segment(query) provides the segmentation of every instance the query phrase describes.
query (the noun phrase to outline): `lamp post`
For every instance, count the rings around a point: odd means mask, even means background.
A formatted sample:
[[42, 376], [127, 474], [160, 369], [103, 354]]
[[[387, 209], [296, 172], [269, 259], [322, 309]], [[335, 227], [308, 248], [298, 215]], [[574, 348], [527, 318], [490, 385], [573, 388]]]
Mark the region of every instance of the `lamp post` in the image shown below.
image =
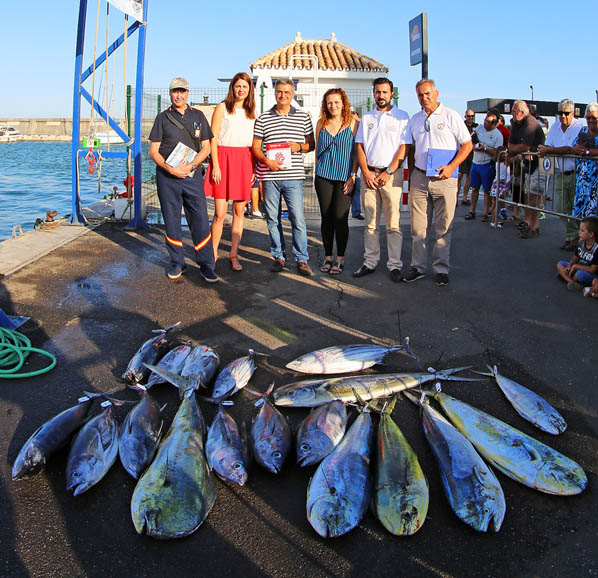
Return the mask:
[[532, 85], [530, 85], [531, 94], [531, 98], [532, 104], [534, 101], [534, 86]]

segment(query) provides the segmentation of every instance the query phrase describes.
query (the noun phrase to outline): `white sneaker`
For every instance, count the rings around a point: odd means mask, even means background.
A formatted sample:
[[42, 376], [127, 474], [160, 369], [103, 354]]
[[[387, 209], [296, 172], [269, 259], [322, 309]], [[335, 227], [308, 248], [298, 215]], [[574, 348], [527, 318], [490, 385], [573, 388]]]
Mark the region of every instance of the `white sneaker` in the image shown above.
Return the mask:
[[256, 210], [252, 212], [252, 216], [256, 217], [261, 218], [263, 217], [263, 213], [258, 210]]

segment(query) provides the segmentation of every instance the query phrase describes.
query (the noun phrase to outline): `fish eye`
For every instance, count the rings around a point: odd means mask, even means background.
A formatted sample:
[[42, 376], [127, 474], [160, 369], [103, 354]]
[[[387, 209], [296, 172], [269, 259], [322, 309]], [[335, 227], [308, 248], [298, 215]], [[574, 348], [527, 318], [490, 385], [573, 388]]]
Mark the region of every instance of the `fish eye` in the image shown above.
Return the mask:
[[300, 445], [300, 450], [304, 451], [308, 451], [310, 449], [310, 445], [305, 443]]
[[232, 467], [233, 467], [234, 470], [238, 470], [242, 468], [242, 464], [239, 462], [235, 462]]
[[74, 473], [73, 471], [73, 476], [75, 477], [79, 477], [80, 475], [81, 474], [77, 471], [75, 471]]
[[278, 459], [282, 457], [282, 453], [280, 451], [276, 451], [272, 452], [272, 458]]

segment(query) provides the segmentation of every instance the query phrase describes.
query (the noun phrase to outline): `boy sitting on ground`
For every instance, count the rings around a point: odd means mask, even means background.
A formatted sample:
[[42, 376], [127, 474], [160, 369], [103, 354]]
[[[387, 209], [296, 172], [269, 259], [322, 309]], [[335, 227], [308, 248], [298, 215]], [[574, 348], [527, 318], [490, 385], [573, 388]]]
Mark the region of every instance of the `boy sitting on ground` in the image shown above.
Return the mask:
[[575, 255], [570, 262], [560, 261], [557, 264], [557, 269], [560, 277], [566, 281], [568, 289], [572, 291], [581, 290], [584, 286], [588, 286], [592, 285], [594, 280], [598, 278], [598, 217], [586, 217], [581, 222], [579, 232], [579, 241]]

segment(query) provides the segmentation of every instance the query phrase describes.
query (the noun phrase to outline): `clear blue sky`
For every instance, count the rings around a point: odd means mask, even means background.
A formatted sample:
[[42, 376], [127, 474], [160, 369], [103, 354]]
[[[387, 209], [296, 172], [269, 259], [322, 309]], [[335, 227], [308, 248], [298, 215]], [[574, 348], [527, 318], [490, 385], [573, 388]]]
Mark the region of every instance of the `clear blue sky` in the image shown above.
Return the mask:
[[[411, 114], [419, 110], [413, 87], [420, 74], [420, 66], [409, 67], [408, 21], [425, 9], [429, 25], [429, 75], [436, 80], [442, 102], [462, 113], [468, 100], [485, 97], [530, 98], [530, 84], [534, 85], [535, 100], [559, 100], [565, 96], [584, 103], [595, 99], [598, 86], [593, 7], [577, 5], [581, 12], [575, 12], [566, 3], [553, 1], [519, 3], [506, 1], [504, 11], [496, 10], [497, 3], [435, 1], [406, 3], [390, 2], [377, 5], [360, 2], [326, 2], [310, 0], [283, 4], [238, 2], [174, 2], [162, 0], [149, 0], [145, 87], [166, 87], [172, 75], [185, 75], [194, 87], [218, 87], [217, 77], [230, 77], [237, 71], [248, 70], [249, 62], [291, 41], [299, 30], [304, 38], [327, 38], [335, 31], [338, 40], [389, 66], [389, 76], [400, 89], [399, 105]], [[79, 1], [75, 0], [18, 2], [4, 0], [0, 1], [0, 20], [3, 24], [0, 39], [0, 117], [71, 117], [72, 111], [74, 56]], [[97, 0], [89, 0], [86, 66], [91, 62]], [[122, 31], [122, 15], [111, 8], [111, 41]], [[98, 39], [98, 54], [106, 44], [103, 16]], [[122, 58], [120, 54], [116, 82], [122, 84]], [[136, 34], [128, 49], [131, 57], [136, 50]], [[128, 70], [128, 83], [134, 83], [133, 69]], [[101, 12], [105, 15], [105, 1], [101, 1]], [[119, 87], [116, 100], [122, 100]]]

